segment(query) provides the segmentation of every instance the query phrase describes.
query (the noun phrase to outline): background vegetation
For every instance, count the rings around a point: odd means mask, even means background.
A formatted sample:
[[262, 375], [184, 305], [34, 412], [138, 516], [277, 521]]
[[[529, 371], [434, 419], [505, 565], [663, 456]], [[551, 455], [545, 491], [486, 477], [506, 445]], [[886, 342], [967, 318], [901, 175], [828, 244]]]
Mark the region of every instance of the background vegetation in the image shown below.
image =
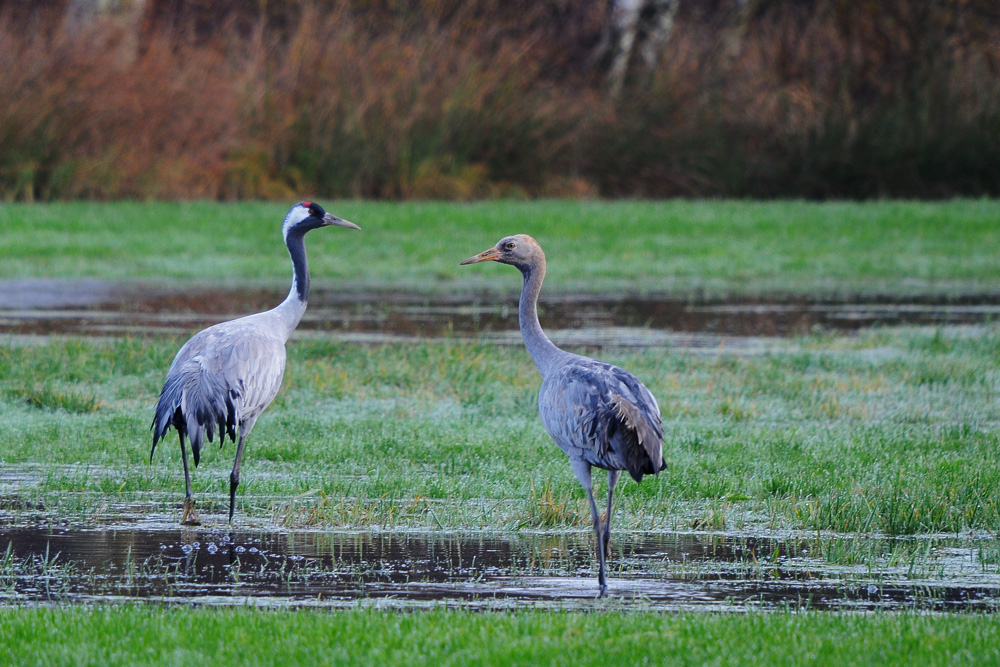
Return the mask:
[[0, 2], [0, 196], [6, 199], [133, 198], [287, 198], [309, 196], [466, 199], [504, 196], [663, 196], [936, 197], [1000, 193], [1000, 16], [990, 0], [889, 0], [874, 2], [777, 0], [681, 2], [675, 28], [654, 70], [630, 79], [620, 95], [609, 94], [593, 60], [604, 17], [604, 4], [584, 1], [497, 2], [493, 0], [260, 2], [150, 1], [143, 10], [75, 20], [62, 1], [40, 3]]

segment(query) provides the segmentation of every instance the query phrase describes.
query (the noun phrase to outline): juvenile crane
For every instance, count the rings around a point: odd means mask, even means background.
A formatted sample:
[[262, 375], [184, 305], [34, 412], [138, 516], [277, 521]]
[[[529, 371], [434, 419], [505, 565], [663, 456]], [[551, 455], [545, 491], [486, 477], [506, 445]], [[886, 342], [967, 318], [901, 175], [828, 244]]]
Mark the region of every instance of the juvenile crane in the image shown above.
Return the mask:
[[358, 230], [357, 225], [328, 213], [317, 203], [301, 202], [290, 209], [283, 222], [282, 232], [293, 266], [293, 278], [287, 299], [271, 310], [214, 325], [196, 334], [181, 347], [171, 365], [157, 404], [151, 427], [153, 434], [150, 463], [157, 444], [172, 425], [178, 432], [185, 477], [186, 495], [181, 524], [196, 525], [201, 523], [192, 497], [185, 438], [190, 440], [195, 466], [199, 463], [201, 449], [205, 438], [212, 442], [217, 427], [221, 447], [227, 435], [237, 446], [230, 482], [229, 522], [232, 518], [245, 442], [258, 418], [275, 397], [281, 385], [286, 360], [285, 343], [305, 312], [311, 286], [303, 236], [311, 230], [330, 225]]
[[[538, 398], [540, 414], [545, 428], [556, 443], [568, 455], [574, 473], [586, 492], [591, 511], [599, 562], [600, 596], [607, 595], [606, 560], [610, 545], [610, 522], [614, 490], [624, 469], [639, 483], [645, 474], [656, 474], [665, 467], [662, 451], [663, 429], [658, 405], [653, 395], [634, 375], [616, 366], [562, 350], [553, 344], [541, 329], [537, 314], [537, 302], [546, 269], [545, 256], [539, 244], [531, 236], [520, 234], [501, 239], [494, 247], [463, 261], [462, 265], [490, 261], [513, 265], [521, 271], [524, 281], [519, 303], [520, 330], [528, 351], [542, 377]], [[607, 515], [603, 525], [594, 499], [591, 468], [595, 466], [608, 471]]]

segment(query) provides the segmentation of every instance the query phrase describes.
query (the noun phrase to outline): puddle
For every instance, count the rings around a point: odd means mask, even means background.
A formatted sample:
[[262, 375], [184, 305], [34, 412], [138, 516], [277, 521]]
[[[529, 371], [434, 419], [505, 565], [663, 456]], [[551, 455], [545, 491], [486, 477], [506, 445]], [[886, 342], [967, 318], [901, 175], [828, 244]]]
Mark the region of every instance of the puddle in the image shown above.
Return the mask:
[[[540, 305], [540, 317], [549, 332], [573, 331], [573, 343], [656, 345], [678, 343], [664, 335], [706, 334], [705, 341], [682, 339], [679, 344], [714, 345], [723, 337], [789, 336], [815, 330], [850, 331], [874, 325], [978, 324], [1000, 318], [1000, 294], [967, 295], [938, 300], [924, 297], [848, 297], [829, 300], [790, 295], [726, 301], [656, 295], [608, 297], [604, 295], [548, 294]], [[28, 281], [0, 281], [0, 334], [144, 335], [188, 333], [211, 324], [272, 307], [284, 298], [285, 292], [260, 289], [167, 288], [89, 280], [78, 281], [32, 280]], [[517, 330], [517, 292], [498, 297], [482, 294], [346, 293], [316, 288], [299, 330], [364, 342], [385, 342], [445, 336], [475, 337], [495, 335], [506, 343], [506, 333]]]
[[127, 526], [98, 528], [8, 526], [0, 532], [0, 604], [151, 600], [178, 604], [342, 607], [364, 605], [399, 608], [454, 604], [468, 608], [592, 608], [612, 604], [661, 610], [760, 609], [994, 611], [1000, 606], [1000, 580], [996, 566], [980, 564], [975, 543], [939, 539], [927, 543], [926, 569], [934, 575], [926, 578], [913, 564], [873, 571], [870, 565], [845, 567], [828, 566], [811, 553], [819, 548], [815, 539], [755, 537], [698, 533], [617, 534], [609, 581], [611, 601], [598, 601], [588, 533], [520, 533], [514, 536], [455, 534], [285, 531], [235, 532]]

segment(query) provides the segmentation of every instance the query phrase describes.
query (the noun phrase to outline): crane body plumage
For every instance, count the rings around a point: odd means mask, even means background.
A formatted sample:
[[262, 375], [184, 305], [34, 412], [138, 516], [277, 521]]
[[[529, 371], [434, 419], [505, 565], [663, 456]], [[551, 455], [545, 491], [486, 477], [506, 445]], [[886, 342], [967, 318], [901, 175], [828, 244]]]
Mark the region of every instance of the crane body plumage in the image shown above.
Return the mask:
[[246, 432], [275, 397], [282, 381], [285, 364], [285, 338], [261, 333], [271, 329], [256, 315], [215, 325], [196, 334], [180, 349], [171, 365], [157, 406], [154, 427], [154, 439], [162, 438], [170, 426], [183, 431], [189, 439], [196, 467], [200, 461], [200, 451], [206, 438], [211, 443], [218, 429], [221, 445], [227, 436], [235, 443], [237, 430]]
[[[600, 595], [607, 595], [605, 560], [609, 549], [613, 493], [622, 471], [627, 471], [639, 483], [646, 474], [655, 474], [666, 467], [662, 452], [663, 430], [659, 407], [654, 396], [634, 375], [619, 367], [584, 356], [567, 352], [554, 345], [541, 328], [537, 314], [537, 302], [546, 269], [544, 253], [536, 241], [526, 234], [503, 238], [493, 247], [466, 260], [462, 264], [493, 261], [514, 265], [525, 277], [519, 304], [519, 325], [526, 347], [542, 378], [538, 397], [539, 413], [547, 432], [568, 457], [575, 475], [587, 493], [597, 543]], [[602, 522], [594, 500], [591, 471], [593, 466], [608, 471], [608, 494], [606, 519]]]
[[662, 427], [657, 403], [646, 387], [632, 374], [616, 366], [573, 354], [571, 359], [554, 369], [544, 378], [539, 393], [539, 411], [545, 428], [556, 443], [572, 460], [581, 460], [592, 466], [607, 470], [627, 471], [639, 483], [645, 474], [654, 474], [660, 470], [652, 462], [662, 460]]
[[236, 491], [245, 442], [260, 415], [274, 399], [281, 385], [286, 362], [285, 344], [305, 312], [309, 293], [309, 274], [304, 245], [304, 234], [312, 229], [330, 225], [358, 229], [356, 225], [325, 212], [318, 204], [303, 202], [293, 207], [286, 216], [282, 230], [293, 265], [292, 286], [286, 299], [273, 309], [211, 326], [194, 335], [180, 349], [171, 364], [156, 407], [152, 424], [153, 438], [150, 461], [158, 443], [172, 426], [178, 432], [184, 468], [186, 495], [182, 524], [200, 524], [192, 498], [185, 437], [190, 441], [195, 467], [199, 464], [204, 441], [213, 442], [217, 432], [220, 446], [229, 438], [238, 445], [230, 481], [230, 522], [233, 516]]

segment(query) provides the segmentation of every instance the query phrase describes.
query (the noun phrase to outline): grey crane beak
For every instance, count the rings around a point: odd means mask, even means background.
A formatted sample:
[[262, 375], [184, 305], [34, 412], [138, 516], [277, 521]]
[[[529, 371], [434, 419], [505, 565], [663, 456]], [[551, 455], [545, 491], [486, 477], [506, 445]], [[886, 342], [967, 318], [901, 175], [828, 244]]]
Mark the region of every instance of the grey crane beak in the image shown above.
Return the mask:
[[323, 219], [323, 226], [336, 226], [351, 229], [358, 230], [362, 229], [358, 225], [333, 215], [327, 211]]
[[499, 251], [494, 247], [473, 256], [461, 262], [460, 265], [466, 265], [486, 261], [497, 260], [499, 256]]

